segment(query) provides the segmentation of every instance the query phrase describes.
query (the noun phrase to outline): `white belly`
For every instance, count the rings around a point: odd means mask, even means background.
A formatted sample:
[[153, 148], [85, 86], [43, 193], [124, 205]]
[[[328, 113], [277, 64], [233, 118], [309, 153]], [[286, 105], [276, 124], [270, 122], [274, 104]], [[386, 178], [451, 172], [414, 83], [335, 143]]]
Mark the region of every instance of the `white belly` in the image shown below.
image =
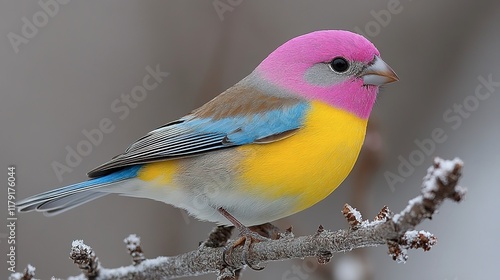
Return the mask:
[[185, 210], [192, 216], [200, 220], [214, 222], [220, 225], [232, 225], [227, 219], [218, 212], [219, 207], [223, 208], [237, 219], [243, 224], [247, 226], [257, 225], [276, 220], [288, 216], [290, 208], [289, 205], [294, 203], [293, 199], [282, 198], [278, 200], [270, 200], [266, 201], [261, 198], [256, 198], [230, 190], [236, 188], [218, 188], [207, 186], [203, 192], [193, 193], [197, 189], [177, 187], [160, 187], [136, 178], [128, 181], [126, 185], [116, 186], [108, 191], [115, 192], [125, 196], [147, 198], [166, 203]]

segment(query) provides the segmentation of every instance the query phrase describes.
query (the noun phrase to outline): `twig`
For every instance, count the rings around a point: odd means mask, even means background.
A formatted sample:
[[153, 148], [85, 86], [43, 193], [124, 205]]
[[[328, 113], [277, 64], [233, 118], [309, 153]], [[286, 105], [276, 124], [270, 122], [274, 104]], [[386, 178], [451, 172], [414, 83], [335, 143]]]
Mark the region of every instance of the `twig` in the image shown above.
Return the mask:
[[95, 253], [92, 248], [87, 245], [83, 243], [83, 240], [74, 240], [72, 243], [72, 249], [71, 247], [70, 257], [73, 261], [82, 270], [84, 275], [89, 279], [93, 279], [98, 276], [101, 268], [99, 261]]
[[36, 280], [34, 277], [36, 268], [29, 264], [28, 264], [23, 273], [14, 273], [10, 275], [9, 280]]
[[143, 253], [142, 249], [140, 245], [140, 237], [134, 234], [130, 234], [127, 238], [124, 239], [124, 243], [128, 246], [126, 246], [128, 251], [132, 258], [132, 261], [134, 265], [138, 265], [139, 264], [146, 259]]

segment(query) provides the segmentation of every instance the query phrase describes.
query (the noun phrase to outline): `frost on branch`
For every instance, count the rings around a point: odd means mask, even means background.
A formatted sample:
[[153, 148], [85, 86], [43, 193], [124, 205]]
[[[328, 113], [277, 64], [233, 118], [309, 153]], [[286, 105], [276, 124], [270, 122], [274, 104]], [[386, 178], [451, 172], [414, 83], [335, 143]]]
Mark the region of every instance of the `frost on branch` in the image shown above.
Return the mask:
[[428, 232], [424, 231], [407, 231], [404, 235], [399, 241], [400, 242], [390, 241], [388, 242], [389, 254], [393, 259], [399, 263], [406, 262], [408, 258], [407, 251], [409, 249], [415, 249], [422, 248], [425, 252], [431, 249], [433, 245], [435, 245], [438, 239], [432, 234]]
[[466, 189], [457, 185], [458, 180], [461, 175], [461, 170], [463, 166], [463, 162], [458, 158], [448, 161], [438, 158], [436, 158], [433, 165], [427, 170], [427, 174], [423, 180], [421, 195], [416, 197], [410, 201], [406, 208], [399, 214], [394, 215], [393, 219], [394, 223], [398, 224], [403, 223], [414, 227], [425, 218], [430, 218], [445, 199], [450, 199], [459, 202], [465, 197]]
[[[431, 218], [446, 198], [458, 202], [464, 198], [466, 190], [457, 185], [464, 164], [458, 159], [449, 161], [436, 158], [424, 178], [420, 195], [410, 200], [406, 208], [395, 215], [385, 205], [373, 221], [362, 220], [361, 213], [349, 205], [344, 205], [343, 214], [350, 226], [344, 230], [330, 231], [320, 227], [313, 235], [294, 237], [292, 233], [277, 233], [273, 227], [269, 226], [259, 229], [279, 238], [266, 241], [253, 243], [247, 261], [253, 264], [262, 264], [274, 261], [310, 257], [316, 257], [320, 263], [326, 263], [336, 252], [346, 252], [358, 248], [382, 245], [388, 245], [390, 255], [395, 261], [405, 262], [408, 258], [408, 249], [422, 248], [426, 252], [436, 243], [437, 237], [425, 231], [415, 231], [415, 227], [426, 219]], [[138, 262], [134, 261], [134, 265], [113, 269], [102, 268], [99, 263], [92, 249], [79, 241], [73, 242], [71, 257], [84, 272], [76, 279], [168, 279], [212, 273], [219, 274], [219, 280], [237, 276], [243, 267], [244, 260], [241, 247], [235, 247], [226, 264], [223, 259], [224, 246], [233, 242], [229, 239], [231, 232], [230, 228], [219, 227], [211, 233], [209, 240], [202, 242], [196, 250], [175, 256], [143, 260]], [[128, 237], [126, 243], [134, 259], [134, 254], [142, 256], [142, 249], [138, 252], [139, 240], [136, 236]], [[227, 266], [228, 262], [235, 266]]]
[[136, 265], [140, 264], [141, 262], [145, 260], [145, 257], [143, 253], [142, 249], [140, 245], [140, 237], [139, 237], [135, 234], [131, 234], [126, 238], [124, 239], [124, 243], [125, 243], [130, 255], [131, 255], [133, 264]]
[[384, 222], [391, 218], [394, 214], [388, 207], [389, 206], [384, 206], [377, 215], [374, 220], [375, 221], [384, 221]]
[[9, 280], [34, 280], [35, 272], [36, 268], [29, 264], [28, 264], [23, 273], [14, 273], [10, 275]]
[[356, 209], [346, 203], [343, 208], [342, 212], [344, 216], [347, 220], [350, 226], [353, 230], [360, 226], [363, 221], [362, 220], [362, 216], [360, 212]]
[[100, 270], [100, 266], [99, 261], [95, 253], [92, 248], [87, 245], [83, 243], [83, 240], [74, 240], [72, 243], [72, 249], [71, 247], [70, 257], [73, 261], [82, 271], [85, 276], [89, 278], [93, 278], [97, 276]]

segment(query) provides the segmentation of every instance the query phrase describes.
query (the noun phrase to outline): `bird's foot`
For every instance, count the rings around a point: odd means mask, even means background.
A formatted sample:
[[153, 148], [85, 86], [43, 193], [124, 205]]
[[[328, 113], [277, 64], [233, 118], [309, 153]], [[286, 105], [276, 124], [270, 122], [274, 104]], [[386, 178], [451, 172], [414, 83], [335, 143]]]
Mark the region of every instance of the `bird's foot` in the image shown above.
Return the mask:
[[238, 230], [240, 234], [238, 239], [224, 249], [223, 254], [223, 260], [226, 265], [232, 267], [237, 267], [229, 261], [231, 255], [234, 249], [239, 246], [243, 246], [243, 254], [242, 252], [243, 264], [244, 264], [255, 270], [261, 270], [264, 268], [257, 265], [251, 264], [248, 259], [251, 252], [251, 245], [256, 242], [261, 242], [279, 238], [279, 229], [271, 224], [270, 223], [262, 224], [264, 225], [253, 226], [249, 228], [245, 226], [240, 222], [233, 216], [223, 208], [218, 208], [218, 211], [232, 223]]
[[271, 240], [271, 239], [263, 236], [253, 231], [247, 227], [243, 227], [238, 229], [240, 232], [240, 237], [231, 244], [226, 247], [223, 252], [223, 260], [226, 265], [230, 266], [235, 267], [230, 261], [230, 257], [235, 247], [242, 246], [242, 253], [243, 263], [249, 267], [254, 270], [261, 270], [265, 268], [251, 263], [250, 263], [248, 259], [249, 255], [251, 252], [251, 247], [253, 243], [267, 241]]

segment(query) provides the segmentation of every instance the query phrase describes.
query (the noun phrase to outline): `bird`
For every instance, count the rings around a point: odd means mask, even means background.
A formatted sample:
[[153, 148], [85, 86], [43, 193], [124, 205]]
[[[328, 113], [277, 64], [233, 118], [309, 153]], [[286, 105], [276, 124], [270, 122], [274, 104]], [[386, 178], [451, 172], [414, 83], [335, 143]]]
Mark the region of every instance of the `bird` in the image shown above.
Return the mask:
[[341, 184], [353, 168], [363, 143], [368, 120], [381, 86], [399, 80], [395, 72], [383, 61], [377, 48], [363, 36], [345, 30], [319, 30], [290, 39], [268, 55], [249, 75], [207, 103], [184, 116], [153, 130], [133, 143], [122, 153], [89, 172], [87, 180], [32, 196], [16, 203], [19, 212], [39, 211], [48, 216], [56, 215], [93, 200], [111, 194], [156, 200], [184, 209], [199, 220], [213, 222], [223, 226], [237, 226], [243, 233], [245, 228], [270, 222], [286, 217], [310, 207], [327, 197]]

